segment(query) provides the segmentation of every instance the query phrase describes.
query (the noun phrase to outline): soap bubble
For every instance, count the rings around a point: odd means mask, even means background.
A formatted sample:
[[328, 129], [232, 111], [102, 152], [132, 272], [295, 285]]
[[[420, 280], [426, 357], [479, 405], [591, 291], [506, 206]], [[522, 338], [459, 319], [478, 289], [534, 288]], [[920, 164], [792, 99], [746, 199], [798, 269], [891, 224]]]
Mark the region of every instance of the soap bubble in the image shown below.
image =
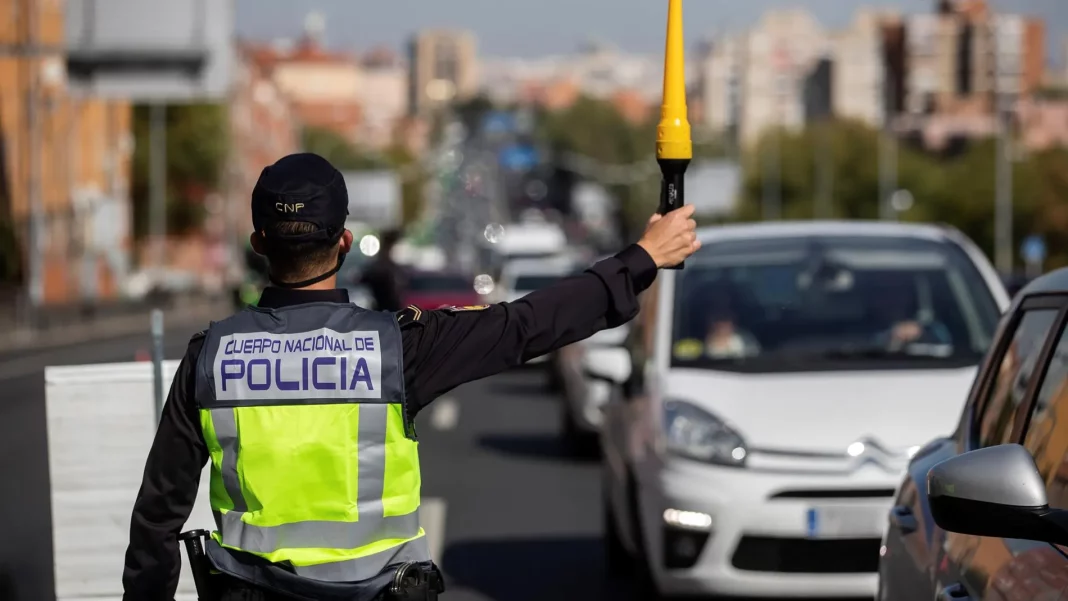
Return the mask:
[[498, 223], [490, 223], [485, 228], [483, 233], [486, 240], [492, 244], [497, 244], [503, 239], [505, 231], [504, 226]]
[[477, 293], [481, 295], [486, 295], [491, 293], [495, 287], [494, 279], [489, 274], [480, 274], [474, 278], [474, 288]]
[[380, 241], [376, 236], [369, 234], [362, 237], [359, 244], [359, 247], [362, 253], [367, 256], [374, 256], [380, 251]]

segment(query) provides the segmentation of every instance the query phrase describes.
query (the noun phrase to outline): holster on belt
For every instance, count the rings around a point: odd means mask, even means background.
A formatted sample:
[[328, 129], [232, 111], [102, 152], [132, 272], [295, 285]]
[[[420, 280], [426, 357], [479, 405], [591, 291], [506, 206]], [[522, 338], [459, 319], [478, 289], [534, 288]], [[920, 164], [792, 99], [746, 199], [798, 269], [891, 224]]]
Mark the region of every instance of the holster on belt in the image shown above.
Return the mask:
[[397, 570], [394, 580], [385, 597], [385, 601], [436, 601], [439, 594], [445, 591], [444, 580], [436, 565], [430, 564], [405, 563]]
[[178, 537], [185, 545], [199, 601], [218, 601], [221, 595], [221, 590], [219, 589], [217, 576], [212, 574], [213, 567], [205, 551], [205, 542], [210, 533], [206, 530], [194, 530], [183, 533]]

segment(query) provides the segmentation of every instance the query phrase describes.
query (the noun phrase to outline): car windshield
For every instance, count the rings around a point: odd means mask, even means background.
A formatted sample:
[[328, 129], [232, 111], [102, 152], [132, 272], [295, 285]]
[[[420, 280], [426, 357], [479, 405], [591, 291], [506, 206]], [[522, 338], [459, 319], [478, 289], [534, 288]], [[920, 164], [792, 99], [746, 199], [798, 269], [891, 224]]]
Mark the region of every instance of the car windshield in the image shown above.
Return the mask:
[[458, 275], [448, 274], [439, 274], [419, 273], [411, 276], [408, 281], [408, 289], [414, 292], [450, 292], [469, 291], [473, 290], [473, 280]]
[[955, 244], [914, 238], [821, 236], [720, 242], [704, 246], [677, 275], [674, 303], [672, 362], [675, 366], [762, 372], [832, 369], [878, 369], [892, 367], [950, 367], [977, 364], [989, 345], [1001, 313], [982, 275], [964, 251]]
[[532, 291], [539, 290], [548, 286], [561, 279], [560, 276], [543, 274], [534, 275], [530, 274], [527, 275], [520, 275], [516, 277], [514, 288], [517, 291]]

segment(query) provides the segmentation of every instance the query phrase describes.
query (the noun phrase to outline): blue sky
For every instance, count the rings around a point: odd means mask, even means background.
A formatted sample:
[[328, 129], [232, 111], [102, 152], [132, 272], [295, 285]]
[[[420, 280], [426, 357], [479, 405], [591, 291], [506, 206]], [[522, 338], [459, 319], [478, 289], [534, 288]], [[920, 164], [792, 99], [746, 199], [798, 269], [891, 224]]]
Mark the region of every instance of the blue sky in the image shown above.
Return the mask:
[[[416, 29], [434, 26], [465, 28], [476, 32], [482, 55], [528, 57], [573, 51], [581, 41], [596, 37], [637, 53], [662, 51], [667, 2], [663, 0], [378, 0], [237, 0], [237, 29], [242, 36], [263, 39], [292, 36], [301, 30], [304, 14], [317, 9], [327, 17], [327, 42], [334, 47], [362, 50], [382, 43], [400, 50], [407, 36]], [[768, 8], [805, 6], [828, 27], [846, 26], [856, 8], [866, 5], [895, 8], [904, 12], [930, 12], [935, 0], [885, 0], [879, 3], [856, 0], [687, 0], [684, 5], [688, 42], [719, 29], [737, 29], [751, 24]], [[1017, 12], [1045, 19], [1051, 55], [1061, 60], [1061, 39], [1068, 31], [1068, 0], [994, 0], [989, 3], [1000, 10]]]

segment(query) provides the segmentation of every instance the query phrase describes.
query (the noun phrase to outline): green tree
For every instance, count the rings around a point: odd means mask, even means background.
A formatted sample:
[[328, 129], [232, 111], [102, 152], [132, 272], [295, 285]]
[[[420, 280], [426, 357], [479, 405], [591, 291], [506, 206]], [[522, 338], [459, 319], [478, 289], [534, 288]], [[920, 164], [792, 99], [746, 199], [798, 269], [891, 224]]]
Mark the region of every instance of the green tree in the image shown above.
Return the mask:
[[341, 171], [358, 171], [394, 169], [404, 177], [401, 183], [402, 207], [402, 221], [405, 227], [419, 218], [423, 206], [423, 190], [427, 177], [421, 172], [417, 158], [401, 146], [394, 146], [381, 153], [362, 149], [330, 130], [318, 128], [306, 128], [303, 133], [303, 142], [304, 150], [324, 157]]
[[[610, 102], [581, 96], [576, 102], [566, 109], [554, 112], [543, 111], [537, 115], [537, 135], [549, 144], [557, 155], [572, 153], [591, 159], [604, 169], [596, 179], [607, 187], [614, 196], [620, 200], [626, 235], [631, 238], [643, 227], [650, 214], [655, 211], [659, 203], [660, 179], [655, 161], [656, 127], [660, 115], [653, 110], [645, 122], [634, 124], [623, 117]], [[721, 139], [704, 134], [694, 127], [694, 160], [726, 157], [726, 147]], [[611, 170], [612, 166], [624, 168]]]
[[[167, 188], [166, 192], [168, 233], [185, 233], [201, 226], [205, 215], [204, 199], [207, 195], [218, 188], [222, 179], [229, 150], [227, 106], [219, 104], [190, 104], [186, 105], [168, 105], [166, 115]], [[133, 220], [135, 237], [143, 237], [147, 232], [151, 192], [149, 178], [149, 167], [151, 159], [150, 136], [150, 106], [136, 106], [134, 112], [135, 149], [133, 159]]]
[[388, 162], [382, 158], [362, 151], [343, 137], [332, 130], [312, 127], [308, 127], [303, 130], [302, 143], [305, 151], [317, 154], [325, 158], [338, 169], [342, 171], [382, 169], [388, 166]]
[[[851, 219], [871, 219], [879, 217], [879, 179], [878, 132], [859, 122], [839, 121], [808, 128], [801, 132], [778, 132], [781, 171], [783, 214], [785, 219], [806, 219], [814, 217], [817, 194], [816, 161], [829, 162], [832, 175], [832, 217]], [[898, 156], [898, 186], [911, 192], [915, 200], [913, 206], [898, 217], [906, 221], [947, 223], [963, 231], [989, 255], [993, 253], [996, 186], [996, 142], [991, 139], [972, 140], [964, 152], [948, 159], [900, 146]], [[1034, 153], [1013, 164], [1013, 234], [1016, 241], [1036, 232], [1047, 239], [1050, 266], [1068, 265], [1068, 149], [1056, 149]], [[744, 158], [745, 174], [735, 220], [760, 220], [766, 153], [773, 151], [775, 132], [767, 132]]]

